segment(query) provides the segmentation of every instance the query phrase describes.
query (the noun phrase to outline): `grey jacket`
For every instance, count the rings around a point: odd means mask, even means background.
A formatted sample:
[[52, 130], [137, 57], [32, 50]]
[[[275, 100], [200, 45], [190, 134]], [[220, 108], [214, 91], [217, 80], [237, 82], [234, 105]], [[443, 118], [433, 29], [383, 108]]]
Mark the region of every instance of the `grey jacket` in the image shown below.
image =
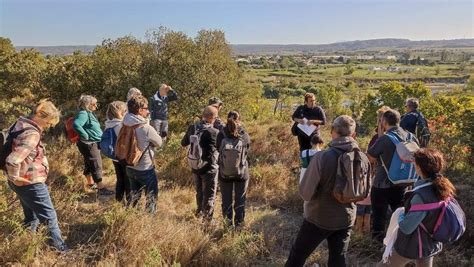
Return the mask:
[[[332, 194], [337, 171], [338, 153], [330, 148], [316, 154], [311, 161], [299, 185], [299, 191], [304, 201], [304, 218], [308, 221], [323, 229], [330, 230], [342, 230], [353, 226], [355, 219], [355, 204], [341, 204], [334, 198]], [[341, 137], [331, 141], [329, 145], [345, 151], [358, 147], [357, 141], [350, 137]]]
[[142, 156], [140, 160], [136, 166], [127, 166], [130, 168], [140, 171], [148, 170], [154, 167], [153, 161], [154, 153], [155, 155], [154, 148], [159, 148], [162, 144], [162, 139], [153, 127], [149, 125], [147, 120], [139, 115], [135, 115], [131, 113], [127, 113], [124, 118], [123, 125], [128, 126], [133, 126], [139, 124], [143, 126], [136, 128], [136, 135], [139, 149], [144, 151]]

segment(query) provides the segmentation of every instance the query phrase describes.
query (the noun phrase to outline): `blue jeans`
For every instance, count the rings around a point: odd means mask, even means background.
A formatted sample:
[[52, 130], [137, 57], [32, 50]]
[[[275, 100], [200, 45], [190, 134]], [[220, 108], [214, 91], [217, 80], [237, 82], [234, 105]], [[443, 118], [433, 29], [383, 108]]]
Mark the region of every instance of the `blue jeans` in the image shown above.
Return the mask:
[[47, 226], [54, 247], [63, 252], [66, 248], [65, 243], [62, 238], [58, 223], [56, 212], [53, 206], [48, 190], [48, 186], [44, 183], [39, 183], [23, 186], [17, 186], [9, 181], [8, 183], [10, 187], [17, 195], [20, 201], [25, 216], [24, 223], [24, 227], [29, 227], [32, 231], [36, 231], [40, 222]]
[[128, 204], [134, 207], [137, 205], [138, 201], [141, 197], [142, 192], [145, 191], [146, 199], [146, 210], [151, 213], [156, 213], [156, 202], [158, 195], [158, 185], [157, 176], [154, 168], [149, 170], [141, 171], [132, 169], [127, 167], [126, 172], [130, 182], [131, 196], [130, 200]]

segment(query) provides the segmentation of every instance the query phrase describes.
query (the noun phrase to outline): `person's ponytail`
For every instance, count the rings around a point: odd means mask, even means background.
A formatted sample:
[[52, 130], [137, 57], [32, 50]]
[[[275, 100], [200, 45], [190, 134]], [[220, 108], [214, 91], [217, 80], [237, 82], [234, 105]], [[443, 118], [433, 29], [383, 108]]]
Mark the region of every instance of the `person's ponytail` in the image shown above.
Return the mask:
[[434, 186], [434, 192], [439, 199], [441, 200], [445, 200], [455, 195], [456, 190], [453, 184], [445, 177], [441, 175], [439, 175], [433, 179], [432, 178], [432, 182]]
[[230, 113], [229, 111], [227, 122], [227, 128], [232, 138], [239, 138], [240, 134], [239, 136], [238, 122], [240, 118], [240, 114], [236, 111], [231, 111]]
[[237, 128], [237, 124], [235, 120], [232, 118], [228, 118], [227, 123], [227, 129], [228, 129], [231, 136], [235, 138], [238, 138], [239, 136]]

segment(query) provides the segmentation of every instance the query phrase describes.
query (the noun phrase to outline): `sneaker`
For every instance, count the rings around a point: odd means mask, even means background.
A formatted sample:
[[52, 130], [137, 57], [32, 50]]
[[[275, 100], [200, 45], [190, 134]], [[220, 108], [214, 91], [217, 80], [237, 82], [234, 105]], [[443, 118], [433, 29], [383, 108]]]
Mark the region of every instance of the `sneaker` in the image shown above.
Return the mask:
[[89, 189], [93, 190], [97, 190], [98, 188], [96, 183], [91, 184], [87, 185], [89, 186]]
[[108, 188], [103, 187], [105, 188], [98, 189], [98, 194], [101, 195], [107, 196], [115, 194], [115, 192], [107, 189]]

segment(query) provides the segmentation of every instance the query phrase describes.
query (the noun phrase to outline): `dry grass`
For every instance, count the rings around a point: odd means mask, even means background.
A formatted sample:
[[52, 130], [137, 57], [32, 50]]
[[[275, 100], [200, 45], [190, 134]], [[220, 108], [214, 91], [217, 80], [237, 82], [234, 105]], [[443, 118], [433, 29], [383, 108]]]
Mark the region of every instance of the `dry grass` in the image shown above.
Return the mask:
[[[283, 264], [302, 220], [302, 202], [297, 194], [298, 156], [296, 139], [290, 133], [290, 125], [276, 121], [265, 121], [258, 124], [247, 124], [253, 142], [250, 161], [251, 165], [251, 174], [245, 227], [237, 232], [223, 227], [220, 212], [220, 195], [217, 200], [215, 214], [216, 224], [207, 228], [192, 214], [196, 207], [190, 172], [185, 161], [186, 151], [179, 146], [180, 136], [174, 136], [168, 144], [159, 154], [156, 161], [158, 170], [160, 191], [156, 216], [152, 216], [141, 210], [126, 209], [109, 198], [98, 198], [93, 194], [83, 193], [82, 161], [76, 147], [61, 138], [49, 140], [49, 156], [52, 172], [49, 180], [53, 202], [57, 210], [61, 229], [71, 250], [65, 254], [59, 254], [46, 245], [44, 230], [37, 234], [33, 234], [21, 228], [22, 213], [18, 202], [4, 182], [0, 183], [0, 237], [3, 241], [0, 245], [0, 265], [121, 266], [247, 266], [278, 266]], [[463, 240], [461, 246], [448, 247], [436, 261], [448, 266], [453, 264], [472, 265], [472, 225]], [[381, 253], [366, 236], [353, 235], [350, 251], [350, 261], [354, 264], [369, 264], [380, 258]], [[473, 217], [472, 186], [461, 189], [460, 198], [466, 208], [469, 218]], [[328, 256], [324, 248], [320, 248], [309, 258], [308, 263], [324, 263]], [[113, 170], [109, 161], [105, 161], [106, 182], [113, 187]], [[324, 133], [325, 140], [329, 141], [327, 128]]]

